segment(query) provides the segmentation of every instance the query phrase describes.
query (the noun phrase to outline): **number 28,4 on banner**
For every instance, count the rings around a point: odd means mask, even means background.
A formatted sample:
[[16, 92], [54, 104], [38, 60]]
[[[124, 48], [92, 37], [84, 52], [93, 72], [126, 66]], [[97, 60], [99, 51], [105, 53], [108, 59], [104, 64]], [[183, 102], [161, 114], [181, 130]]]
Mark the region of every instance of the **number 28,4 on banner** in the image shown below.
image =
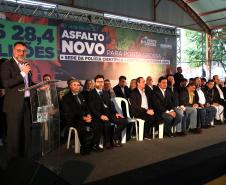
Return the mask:
[[29, 24], [13, 22], [4, 20], [0, 20], [0, 57], [8, 57], [12, 56], [12, 48], [14, 43], [18, 41], [22, 41], [26, 43], [28, 46], [28, 52], [27, 56], [29, 59], [36, 60], [55, 60], [56, 58], [56, 27], [52, 26], [45, 25]]

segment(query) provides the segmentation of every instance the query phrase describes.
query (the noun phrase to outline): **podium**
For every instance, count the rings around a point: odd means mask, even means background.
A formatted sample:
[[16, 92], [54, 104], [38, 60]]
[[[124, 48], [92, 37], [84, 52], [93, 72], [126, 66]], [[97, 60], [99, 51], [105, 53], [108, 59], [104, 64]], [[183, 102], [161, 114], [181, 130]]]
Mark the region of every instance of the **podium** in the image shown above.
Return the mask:
[[43, 156], [52, 151], [58, 148], [60, 144], [60, 115], [59, 110], [58, 97], [56, 87], [56, 82], [59, 82], [59, 80], [52, 80], [48, 81], [45, 81], [35, 85], [29, 87], [24, 89], [19, 89], [22, 91], [30, 90], [31, 113], [32, 119], [32, 137], [31, 152], [33, 156], [36, 155]]

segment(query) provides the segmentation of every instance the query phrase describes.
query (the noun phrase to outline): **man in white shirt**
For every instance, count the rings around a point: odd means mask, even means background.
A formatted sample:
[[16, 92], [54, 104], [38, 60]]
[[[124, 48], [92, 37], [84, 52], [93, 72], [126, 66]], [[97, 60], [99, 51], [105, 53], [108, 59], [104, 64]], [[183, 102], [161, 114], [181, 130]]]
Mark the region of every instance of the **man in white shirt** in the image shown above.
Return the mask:
[[199, 123], [197, 124], [203, 128], [207, 128], [211, 126], [211, 122], [213, 122], [215, 115], [216, 117], [216, 112], [217, 112], [216, 108], [212, 106], [208, 103], [206, 103], [206, 99], [204, 93], [201, 88], [201, 79], [200, 77], [196, 77], [195, 80], [196, 87], [196, 91], [198, 95], [199, 101], [198, 100], [199, 106], [198, 113], [199, 119]]
[[28, 91], [23, 92], [17, 90], [32, 85], [31, 76], [31, 69], [28, 63], [24, 63], [25, 60], [27, 48], [26, 44], [22, 42], [18, 42], [14, 44], [13, 51], [13, 57], [9, 60], [4, 62], [1, 67], [0, 76], [1, 82], [4, 88], [6, 93], [4, 101], [3, 111], [6, 112], [7, 124], [8, 124], [7, 133], [7, 144], [8, 152], [12, 155], [16, 157], [25, 157], [23, 156], [29, 157], [31, 152], [29, 152], [31, 137], [31, 124], [30, 101], [30, 92]]
[[149, 133], [150, 131], [151, 126], [154, 126], [154, 123], [156, 123], [155, 118], [155, 114], [152, 103], [152, 100], [148, 93], [146, 92], [145, 87], [145, 81], [143, 77], [138, 77], [136, 81], [137, 83], [137, 88], [132, 91], [129, 98], [131, 105], [131, 109], [132, 115], [138, 118], [145, 120], [144, 129], [144, 139], [148, 139], [147, 140], [151, 139], [151, 137]]
[[226, 118], [225, 120], [226, 112], [226, 97], [224, 95], [222, 86], [220, 84], [220, 79], [218, 75], [214, 75], [213, 78], [215, 85], [214, 87], [215, 91], [216, 92], [219, 99], [219, 103], [224, 107], [224, 121], [226, 124]]

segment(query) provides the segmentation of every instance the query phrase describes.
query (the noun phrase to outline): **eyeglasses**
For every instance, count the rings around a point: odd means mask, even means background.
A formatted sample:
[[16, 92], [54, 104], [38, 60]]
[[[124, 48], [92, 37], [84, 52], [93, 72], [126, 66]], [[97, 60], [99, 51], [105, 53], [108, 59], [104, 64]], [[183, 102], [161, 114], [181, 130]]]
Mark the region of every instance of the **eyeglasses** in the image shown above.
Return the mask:
[[17, 52], [21, 52], [25, 53], [26, 51], [27, 50], [17, 49], [16, 50]]

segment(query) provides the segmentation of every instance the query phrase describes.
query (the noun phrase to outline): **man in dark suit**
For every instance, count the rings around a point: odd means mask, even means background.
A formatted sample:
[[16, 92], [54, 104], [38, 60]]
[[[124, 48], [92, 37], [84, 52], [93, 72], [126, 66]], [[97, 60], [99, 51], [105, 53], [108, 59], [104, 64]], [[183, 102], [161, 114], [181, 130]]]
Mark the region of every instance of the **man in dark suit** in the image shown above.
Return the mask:
[[[3, 111], [3, 105], [5, 93], [5, 90], [1, 84], [0, 82], [0, 146], [3, 146], [4, 144], [5, 139], [6, 135], [7, 124], [6, 123], [6, 117], [4, 112]], [[8, 59], [3, 58], [1, 59], [0, 60], [0, 67], [1, 69], [1, 65]]]
[[158, 117], [164, 122], [164, 129], [165, 135], [169, 137], [173, 137], [171, 130], [172, 127], [177, 125], [178, 124], [182, 121], [182, 116], [179, 114], [175, 112], [170, 92], [167, 89], [167, 81], [166, 77], [160, 77], [158, 81], [158, 88], [155, 89], [153, 95], [153, 100], [155, 112], [157, 112]]
[[[89, 154], [92, 148], [93, 142], [96, 144], [99, 144], [101, 134], [100, 130], [100, 125], [96, 125], [99, 123], [94, 123], [92, 119], [91, 114], [88, 109], [88, 107], [82, 93], [79, 93], [80, 88], [80, 84], [79, 80], [73, 79], [69, 81], [68, 86], [70, 90], [63, 98], [61, 103], [62, 107], [62, 113], [63, 119], [67, 127], [73, 126], [74, 127], [78, 130], [78, 133], [81, 145], [81, 154]], [[94, 142], [93, 139], [93, 135], [94, 137]]]
[[181, 80], [184, 78], [182, 72], [182, 68], [181, 67], [177, 67], [177, 71], [174, 75], [175, 83], [175, 87], [179, 87]]
[[143, 77], [138, 77], [137, 80], [137, 88], [135, 89], [131, 92], [129, 100], [131, 104], [131, 109], [132, 115], [138, 118], [145, 120], [144, 131], [144, 139], [148, 139], [147, 140], [151, 139], [151, 137], [149, 133], [150, 131], [150, 127], [153, 126], [154, 126], [155, 118], [155, 113], [153, 109], [151, 97], [145, 89], [145, 81]]
[[[121, 146], [121, 133], [122, 131], [126, 126], [128, 122], [127, 121], [121, 114], [117, 113], [113, 103], [110, 98], [109, 94], [107, 92], [103, 91], [104, 81], [104, 76], [102, 75], [97, 75], [94, 80], [95, 80], [95, 89], [92, 90], [89, 94], [89, 106], [93, 116], [96, 121], [100, 121], [104, 128], [105, 144], [106, 148], [109, 149], [111, 148], [111, 139], [113, 143], [113, 146]], [[114, 132], [113, 137], [112, 139], [111, 136], [111, 125], [112, 123], [117, 125]]]
[[206, 103], [216, 108], [217, 112], [216, 111], [215, 121], [219, 123], [223, 123], [224, 119], [223, 113], [224, 109], [224, 107], [223, 106], [219, 104], [219, 97], [220, 99], [219, 95], [213, 87], [214, 87], [214, 81], [212, 80], [208, 80], [208, 81], [203, 91], [204, 91], [204, 94], [206, 99]]
[[224, 108], [224, 121], [226, 124], [226, 97], [224, 95], [223, 88], [221, 84], [220, 83], [220, 79], [218, 75], [214, 75], [213, 78], [215, 85], [214, 84], [215, 93], [216, 91], [218, 98], [219, 96], [219, 102]]
[[211, 122], [213, 121], [217, 111], [215, 107], [211, 106], [208, 102], [207, 104], [206, 98], [204, 94], [203, 89], [201, 87], [201, 78], [199, 77], [195, 77], [196, 91], [197, 95], [198, 93], [198, 97], [199, 101], [198, 100], [199, 108], [199, 121], [202, 128], [207, 128], [211, 127]]
[[153, 85], [153, 80], [151, 76], [148, 76], [146, 79], [145, 90], [148, 94], [148, 95], [152, 96], [154, 88], [156, 88], [156, 85]]
[[27, 48], [25, 43], [21, 42], [14, 43], [13, 52], [13, 57], [9, 60], [4, 62], [1, 67], [0, 78], [3, 86], [6, 92], [4, 101], [3, 110], [6, 114], [8, 127], [7, 132], [7, 146], [9, 153], [15, 156], [29, 156], [29, 150], [31, 138], [31, 125], [30, 102], [30, 91], [26, 91], [22, 92], [18, 91], [18, 89], [28, 87], [32, 84], [31, 77], [31, 69], [28, 63], [25, 62], [26, 52]]
[[178, 136], [185, 136], [186, 134], [186, 125], [187, 115], [185, 114], [185, 110], [184, 106], [179, 106], [179, 94], [177, 90], [174, 85], [175, 85], [175, 83], [174, 76], [172, 74], [168, 74], [166, 78], [167, 78], [167, 84], [168, 82], [167, 90], [170, 92], [171, 96], [171, 101], [173, 104], [174, 109], [176, 113], [181, 115], [182, 117], [182, 122], [176, 125], [176, 131], [175, 135]]
[[126, 78], [125, 76], [121, 76], [119, 77], [119, 81], [118, 86], [117, 84], [114, 88], [113, 86], [113, 89], [115, 93], [116, 97], [121, 97], [127, 99], [129, 98], [129, 89], [127, 85], [126, 84]]

